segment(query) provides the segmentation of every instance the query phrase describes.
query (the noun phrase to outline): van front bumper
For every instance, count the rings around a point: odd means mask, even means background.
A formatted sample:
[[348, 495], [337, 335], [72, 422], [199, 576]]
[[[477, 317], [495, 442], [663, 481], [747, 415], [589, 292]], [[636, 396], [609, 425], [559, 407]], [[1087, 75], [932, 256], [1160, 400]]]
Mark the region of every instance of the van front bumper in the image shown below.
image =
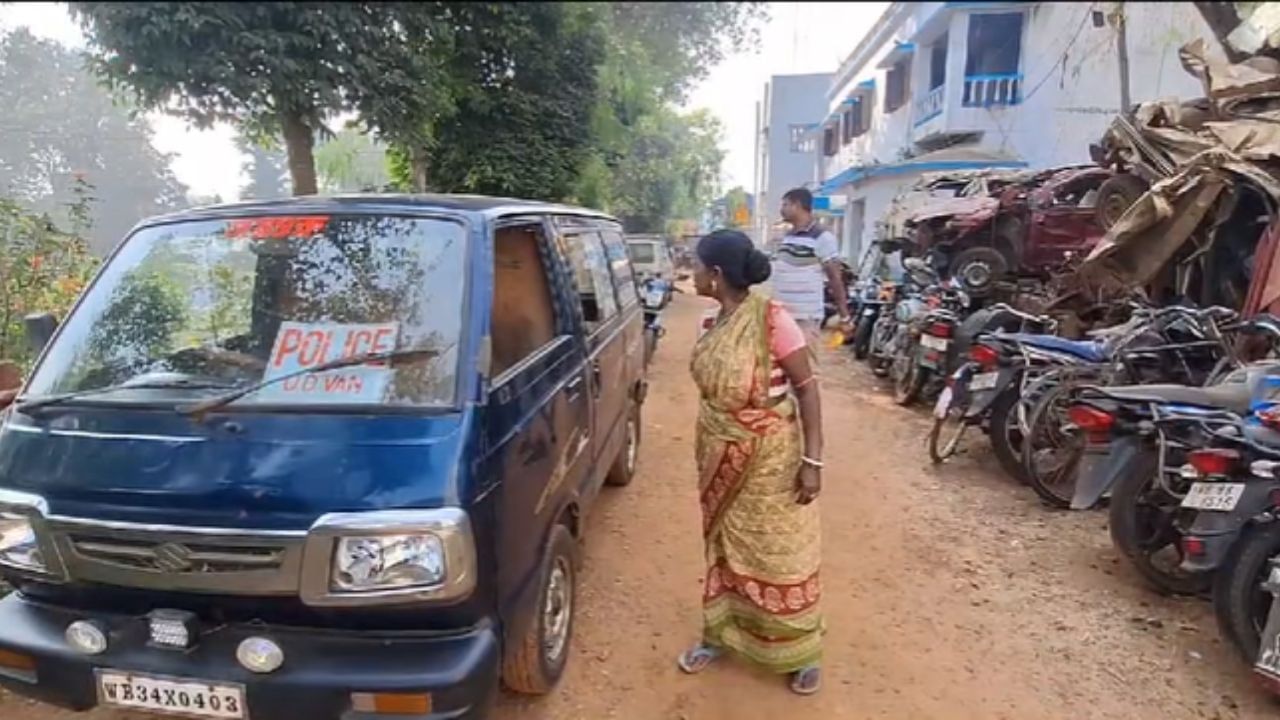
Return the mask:
[[[203, 681], [234, 683], [245, 686], [246, 717], [255, 720], [302, 718], [309, 720], [371, 720], [385, 716], [353, 711], [351, 693], [432, 693], [431, 715], [395, 715], [402, 720], [437, 720], [483, 717], [498, 688], [499, 642], [495, 629], [488, 624], [456, 634], [336, 631], [253, 624], [230, 624], [202, 629], [197, 646], [185, 651], [149, 647], [147, 618], [86, 612], [38, 604], [14, 594], [0, 600], [0, 649], [34, 660], [34, 671], [22, 672], [0, 666], [0, 684], [13, 692], [56, 705], [84, 711], [98, 705], [95, 668]], [[239, 666], [235, 651], [244, 638], [268, 637], [284, 649], [284, 665], [271, 674], [255, 674]], [[109, 628], [109, 648], [100, 655], [86, 656], [69, 647], [63, 633], [74, 620], [97, 620]]]

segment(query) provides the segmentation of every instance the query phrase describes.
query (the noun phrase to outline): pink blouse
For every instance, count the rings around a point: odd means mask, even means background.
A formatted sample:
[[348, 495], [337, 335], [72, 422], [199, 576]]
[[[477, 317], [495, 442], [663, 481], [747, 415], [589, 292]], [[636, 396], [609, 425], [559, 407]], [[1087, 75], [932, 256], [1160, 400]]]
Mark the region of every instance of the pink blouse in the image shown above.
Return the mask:
[[[781, 360], [806, 347], [807, 343], [804, 333], [792, 316], [780, 303], [770, 300], [768, 305], [767, 326], [769, 337], [769, 346], [771, 358], [769, 398], [776, 398], [786, 395], [790, 390], [790, 383], [780, 364]], [[718, 311], [713, 309], [707, 311], [703, 318], [700, 335], [714, 327]]]

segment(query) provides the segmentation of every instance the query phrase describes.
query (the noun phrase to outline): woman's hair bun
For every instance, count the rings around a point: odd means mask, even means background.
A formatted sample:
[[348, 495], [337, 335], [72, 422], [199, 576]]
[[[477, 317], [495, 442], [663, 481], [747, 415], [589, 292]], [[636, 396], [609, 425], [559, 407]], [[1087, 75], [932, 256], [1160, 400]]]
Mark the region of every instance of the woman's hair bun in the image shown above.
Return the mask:
[[772, 268], [770, 259], [765, 253], [758, 249], [753, 248], [747, 256], [744, 271], [744, 280], [753, 285], [765, 282], [771, 276]]

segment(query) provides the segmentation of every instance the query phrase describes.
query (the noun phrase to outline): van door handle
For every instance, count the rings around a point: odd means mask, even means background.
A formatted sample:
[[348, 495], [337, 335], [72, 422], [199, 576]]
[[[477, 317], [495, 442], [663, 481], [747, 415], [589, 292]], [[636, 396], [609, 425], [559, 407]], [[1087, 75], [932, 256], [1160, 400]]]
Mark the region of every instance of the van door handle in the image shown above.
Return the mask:
[[591, 362], [593, 375], [593, 395], [598, 397], [600, 393], [601, 375], [601, 367], [598, 359], [596, 359]]

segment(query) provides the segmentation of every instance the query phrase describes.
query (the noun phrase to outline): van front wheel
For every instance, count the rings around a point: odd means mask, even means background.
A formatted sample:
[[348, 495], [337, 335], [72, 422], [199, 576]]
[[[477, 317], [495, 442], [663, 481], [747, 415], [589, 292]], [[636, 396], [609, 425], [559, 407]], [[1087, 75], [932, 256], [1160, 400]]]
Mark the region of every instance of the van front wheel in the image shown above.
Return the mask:
[[537, 610], [522, 637], [508, 639], [509, 644], [504, 653], [502, 673], [504, 684], [513, 691], [524, 694], [541, 695], [550, 692], [562, 675], [567, 662], [575, 609], [575, 541], [567, 527], [559, 524], [552, 529], [543, 570]]

